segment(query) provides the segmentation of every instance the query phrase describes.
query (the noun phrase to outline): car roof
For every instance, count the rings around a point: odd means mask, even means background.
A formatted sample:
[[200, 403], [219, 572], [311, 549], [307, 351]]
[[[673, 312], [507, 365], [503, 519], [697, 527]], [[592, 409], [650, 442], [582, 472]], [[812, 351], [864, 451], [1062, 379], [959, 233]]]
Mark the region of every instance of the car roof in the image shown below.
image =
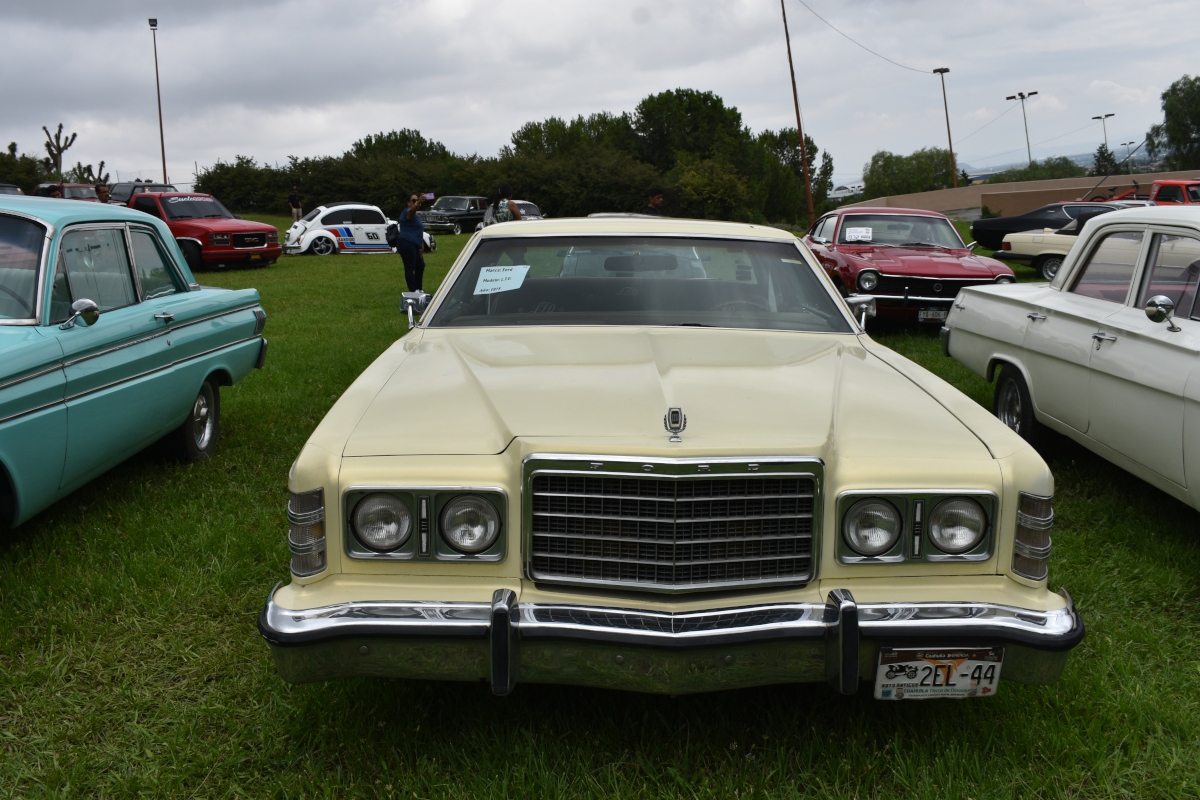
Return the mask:
[[1144, 206], [1116, 209], [1109, 213], [1098, 215], [1089, 221], [1089, 225], [1094, 221], [1095, 226], [1125, 223], [1148, 224], [1184, 224], [1194, 227], [1200, 227], [1200, 208], [1195, 205], [1173, 205], [1169, 206]]
[[719, 236], [731, 238], [762, 239], [774, 239], [782, 241], [797, 241], [793, 233], [765, 225], [643, 216], [606, 216], [583, 218], [561, 218], [500, 223], [485, 227], [479, 235], [484, 239], [520, 236], [604, 235], [615, 234], [693, 236]]
[[169, 192], [143, 192], [142, 194], [162, 197], [181, 196], [194, 196], [213, 197], [210, 194], [201, 192], [188, 192], [173, 191]]
[[489, 199], [483, 196], [470, 195], [444, 195], [435, 199]]
[[928, 216], [942, 218], [946, 218], [945, 215], [939, 212], [920, 209], [888, 207], [853, 206], [844, 208], [839, 210], [842, 214], [859, 213], [886, 214], [924, 216]]
[[331, 208], [345, 206], [360, 206], [372, 208], [377, 208], [376, 206], [360, 201], [335, 201], [333, 202], [323, 203], [318, 206], [320, 208]]
[[130, 221], [146, 224], [155, 219], [144, 213], [124, 206], [100, 203], [86, 203], [75, 200], [16, 195], [0, 195], [0, 213], [10, 211], [36, 218], [58, 228], [71, 224], [95, 221]]

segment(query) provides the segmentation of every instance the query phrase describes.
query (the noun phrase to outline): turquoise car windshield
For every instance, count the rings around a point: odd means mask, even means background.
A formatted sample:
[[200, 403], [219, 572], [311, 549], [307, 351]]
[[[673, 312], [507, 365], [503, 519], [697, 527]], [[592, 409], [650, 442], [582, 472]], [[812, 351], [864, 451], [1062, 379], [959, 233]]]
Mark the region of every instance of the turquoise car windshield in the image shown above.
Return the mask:
[[432, 327], [600, 325], [675, 326], [833, 332], [850, 332], [850, 326], [829, 292], [794, 243], [729, 239], [631, 236], [613, 237], [564, 236], [491, 239], [481, 242], [429, 322]]
[[41, 225], [30, 220], [0, 214], [0, 319], [32, 319], [36, 317], [36, 303], [38, 270], [47, 230]]

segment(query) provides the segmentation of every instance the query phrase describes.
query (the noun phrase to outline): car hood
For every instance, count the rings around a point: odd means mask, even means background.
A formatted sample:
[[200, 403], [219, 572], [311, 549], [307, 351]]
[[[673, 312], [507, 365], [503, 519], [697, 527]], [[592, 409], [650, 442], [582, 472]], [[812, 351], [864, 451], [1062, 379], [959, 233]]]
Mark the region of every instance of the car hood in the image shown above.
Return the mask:
[[[618, 448], [649, 455], [668, 447], [677, 455], [727, 452], [800, 453], [822, 457], [991, 458], [987, 447], [945, 406], [852, 335], [697, 329], [609, 328], [434, 330], [412, 333], [387, 352], [355, 382], [314, 433], [311, 443], [344, 456], [497, 454], [504, 451], [517, 436], [555, 442], [565, 452], [596, 452]], [[675, 405], [688, 417], [682, 444], [668, 445], [663, 416]]]
[[949, 278], [990, 278], [996, 275], [1008, 273], [1012, 271], [1000, 262], [990, 258], [971, 254], [958, 254], [926, 249], [902, 248], [883, 248], [879, 249], [844, 254], [860, 268], [871, 268], [890, 275], [904, 275]]
[[171, 220], [167, 223], [173, 227], [190, 226], [214, 232], [227, 232], [231, 233], [273, 231], [277, 229], [267, 224], [244, 220], [225, 218], [200, 218], [194, 219]]

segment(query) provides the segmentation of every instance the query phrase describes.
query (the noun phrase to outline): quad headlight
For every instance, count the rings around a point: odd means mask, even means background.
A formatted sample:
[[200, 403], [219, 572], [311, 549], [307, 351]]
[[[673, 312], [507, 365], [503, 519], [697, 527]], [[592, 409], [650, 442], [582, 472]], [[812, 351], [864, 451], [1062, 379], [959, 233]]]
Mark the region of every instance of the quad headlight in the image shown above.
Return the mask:
[[857, 280], [859, 289], [863, 291], [872, 291], [879, 285], [879, 273], [872, 270], [864, 270], [859, 273]]
[[893, 504], [881, 498], [867, 498], [857, 502], [848, 510], [843, 519], [842, 532], [845, 544], [861, 556], [878, 556], [890, 551], [896, 544], [902, 532], [902, 522], [901, 515]]
[[369, 549], [380, 552], [392, 551], [401, 546], [407, 541], [413, 529], [413, 520], [411, 512], [401, 499], [389, 494], [375, 493], [362, 498], [355, 507], [352, 517], [354, 532], [361, 543]]
[[485, 551], [495, 543], [500, 531], [500, 517], [494, 506], [486, 498], [476, 495], [459, 495], [446, 504], [441, 513], [441, 533], [446, 543], [459, 552], [469, 554], [476, 554]]
[[979, 545], [987, 531], [987, 516], [978, 502], [968, 498], [952, 498], [940, 502], [929, 515], [928, 526], [928, 535], [933, 545], [943, 552], [952, 555], [958, 555], [969, 552]]

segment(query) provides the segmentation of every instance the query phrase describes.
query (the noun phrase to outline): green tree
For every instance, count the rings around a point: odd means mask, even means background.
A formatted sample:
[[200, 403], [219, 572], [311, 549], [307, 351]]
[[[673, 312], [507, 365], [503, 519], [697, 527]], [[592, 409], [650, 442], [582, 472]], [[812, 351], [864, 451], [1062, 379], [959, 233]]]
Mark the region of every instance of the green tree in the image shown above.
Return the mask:
[[1151, 159], [1164, 161], [1169, 170], [1200, 169], [1200, 76], [1192, 77], [1186, 74], [1171, 85], [1161, 96], [1164, 121], [1152, 126], [1147, 134], [1147, 149]]
[[99, 183], [109, 183], [110, 175], [104, 171], [105, 163], [102, 159], [97, 168], [90, 164], [85, 165], [80, 162], [64, 173], [64, 180], [70, 182], [94, 184]]
[[951, 187], [953, 183], [950, 167], [949, 150], [934, 147], [921, 149], [905, 156], [885, 151], [876, 152], [869, 163], [864, 166], [864, 187], [863, 198], [868, 199], [885, 196], [929, 191]]
[[638, 105], [633, 116], [633, 126], [639, 139], [639, 158], [664, 173], [674, 168], [680, 152], [692, 154], [702, 159], [719, 159], [739, 168], [744, 168], [749, 157], [751, 138], [737, 109], [726, 106], [721, 98], [712, 93], [688, 89], [677, 89], [646, 97]]
[[433, 159], [446, 159], [450, 157], [450, 153], [442, 143], [425, 139], [417, 130], [403, 129], [398, 131], [369, 135], [355, 142], [351, 147], [349, 154], [359, 158], [373, 159], [386, 158], [409, 158], [418, 160]]
[[1086, 169], [1065, 156], [1047, 158], [1041, 161], [1035, 161], [1025, 167], [1011, 169], [995, 174], [984, 183], [999, 183], [1054, 179], [1074, 177], [1081, 177], [1087, 174]]
[[6, 152], [0, 153], [0, 183], [8, 183], [18, 186], [27, 194], [32, 194], [38, 184], [47, 179], [43, 164], [35, 157], [25, 154], [18, 155], [17, 143], [13, 142], [8, 145]]
[[1092, 174], [1098, 176], [1102, 176], [1113, 175], [1119, 171], [1119, 166], [1117, 160], [1114, 155], [1108, 147], [1106, 143], [1101, 143], [1098, 147], [1095, 153], [1095, 162], [1093, 167]]
[[62, 161], [64, 152], [73, 145], [77, 137], [77, 133], [71, 133], [64, 139], [62, 135], [64, 125], [59, 122], [56, 132], [52, 135], [46, 126], [42, 126], [47, 140], [44, 144], [48, 157], [42, 161], [46, 171], [61, 179], [62, 175]]

